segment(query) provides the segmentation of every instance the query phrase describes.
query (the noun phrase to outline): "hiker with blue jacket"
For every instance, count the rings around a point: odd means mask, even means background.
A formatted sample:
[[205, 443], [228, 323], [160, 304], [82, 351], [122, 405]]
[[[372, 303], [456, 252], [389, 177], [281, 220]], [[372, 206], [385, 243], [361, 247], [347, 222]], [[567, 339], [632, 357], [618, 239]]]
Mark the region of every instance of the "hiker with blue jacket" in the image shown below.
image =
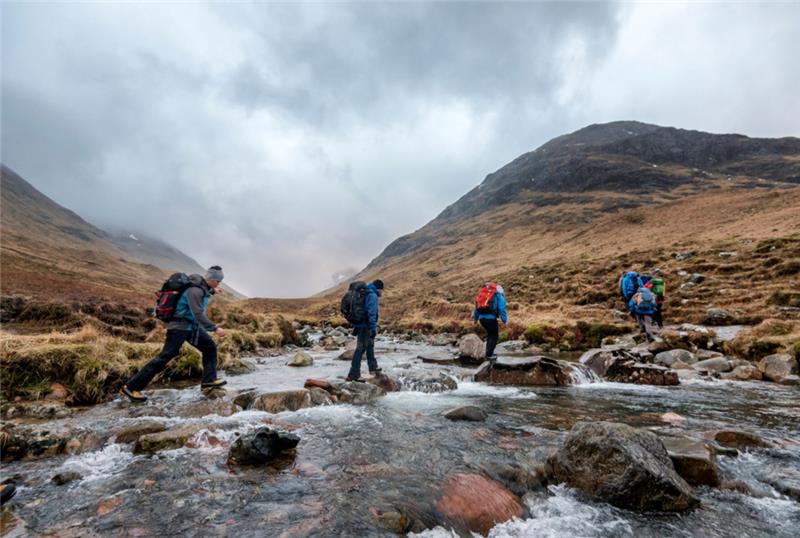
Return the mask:
[[507, 324], [506, 300], [504, 295], [504, 291], [502, 287], [492, 282], [486, 282], [480, 289], [475, 297], [475, 307], [473, 311], [473, 320], [480, 323], [486, 331], [487, 335], [485, 356], [491, 362], [495, 361], [497, 357], [494, 353], [499, 337], [499, 330], [498, 317], [503, 324]]
[[[208, 333], [213, 333], [224, 337], [225, 331], [207, 317], [205, 312], [211, 296], [222, 291], [219, 286], [224, 276], [220, 266], [211, 266], [203, 276], [196, 274], [189, 276], [185, 288], [181, 293], [174, 310], [167, 323], [166, 341], [160, 354], [149, 362], [122, 387], [121, 393], [133, 401], [142, 402], [148, 399], [140, 393], [152, 380], [155, 376], [163, 370], [172, 359], [178, 356], [183, 343], [187, 341], [202, 353], [203, 374], [201, 384], [203, 389], [225, 386], [226, 381], [217, 378], [217, 346]], [[186, 275], [176, 273], [173, 277], [180, 276], [186, 279]]]
[[635, 318], [640, 329], [646, 336], [648, 342], [655, 340], [653, 332], [653, 318], [658, 308], [656, 296], [650, 288], [641, 286], [628, 302], [628, 309]]
[[366, 351], [369, 374], [378, 375], [381, 371], [375, 358], [374, 349], [374, 344], [377, 333], [377, 325], [379, 317], [379, 299], [385, 286], [382, 280], [378, 279], [366, 285], [363, 296], [364, 319], [353, 324], [354, 333], [357, 337], [357, 345], [352, 360], [350, 370], [345, 380], [363, 382], [364, 380], [361, 376], [361, 364], [362, 356]]

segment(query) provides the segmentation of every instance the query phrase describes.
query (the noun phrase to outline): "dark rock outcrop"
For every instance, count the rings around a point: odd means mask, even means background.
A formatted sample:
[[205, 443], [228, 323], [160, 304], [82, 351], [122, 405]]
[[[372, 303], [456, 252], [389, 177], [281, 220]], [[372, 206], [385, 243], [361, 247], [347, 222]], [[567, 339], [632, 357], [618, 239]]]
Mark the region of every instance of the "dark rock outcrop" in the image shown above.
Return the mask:
[[301, 439], [297, 435], [278, 431], [263, 427], [251, 433], [240, 436], [234, 442], [229, 450], [228, 463], [236, 465], [260, 465], [270, 462], [286, 451], [295, 449]]
[[575, 369], [581, 366], [541, 356], [531, 357], [532, 358], [520, 359], [502, 358], [493, 363], [486, 362], [474, 375], [474, 381], [508, 385], [550, 386], [565, 386], [573, 384]]

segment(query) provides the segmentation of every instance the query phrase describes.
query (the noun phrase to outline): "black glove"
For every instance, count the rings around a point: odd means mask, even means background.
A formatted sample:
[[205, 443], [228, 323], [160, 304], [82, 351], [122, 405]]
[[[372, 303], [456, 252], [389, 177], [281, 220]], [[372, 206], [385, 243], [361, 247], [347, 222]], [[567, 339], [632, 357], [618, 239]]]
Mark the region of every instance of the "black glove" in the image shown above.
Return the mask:
[[376, 328], [372, 328], [370, 331], [370, 336], [371, 338], [375, 338], [377, 334], [377, 330]]

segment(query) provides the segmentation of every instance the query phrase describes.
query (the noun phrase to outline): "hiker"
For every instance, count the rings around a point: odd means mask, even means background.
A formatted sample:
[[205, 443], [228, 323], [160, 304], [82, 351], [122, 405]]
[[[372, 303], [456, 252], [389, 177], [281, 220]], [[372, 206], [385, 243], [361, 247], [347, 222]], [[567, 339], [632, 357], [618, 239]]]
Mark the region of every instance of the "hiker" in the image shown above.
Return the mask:
[[[226, 331], [208, 319], [205, 312], [210, 296], [222, 291], [219, 286], [224, 276], [220, 266], [212, 266], [206, 271], [204, 276], [194, 274], [190, 276], [180, 273], [171, 276], [158, 296], [159, 302], [156, 308], [156, 315], [167, 323], [166, 341], [160, 354], [148, 363], [122, 387], [121, 393], [134, 401], [142, 402], [148, 399], [140, 393], [155, 376], [165, 368], [169, 361], [178, 356], [182, 344], [187, 341], [202, 353], [203, 374], [201, 384], [203, 389], [225, 386], [226, 381], [217, 378], [217, 347], [208, 333], [212, 332], [223, 337]], [[168, 309], [169, 315], [162, 316], [158, 310], [169, 302], [161, 298], [170, 298], [176, 301], [173, 308]], [[183, 281], [176, 292], [163, 292], [174, 279]]]
[[652, 316], [653, 321], [657, 324], [660, 329], [663, 329], [663, 307], [665, 295], [665, 287], [664, 280], [659, 277], [652, 277], [649, 275], [643, 275], [642, 278], [645, 287], [652, 291], [656, 298], [656, 308]]
[[628, 304], [628, 309], [635, 318], [640, 329], [645, 335], [649, 343], [655, 339], [652, 326], [653, 321], [652, 317], [655, 312], [657, 307], [655, 294], [648, 288], [641, 286], [631, 298]]
[[345, 381], [365, 382], [361, 375], [361, 364], [362, 356], [366, 351], [369, 374], [378, 376], [382, 370], [378, 366], [374, 352], [374, 343], [377, 332], [377, 324], [379, 316], [379, 299], [384, 288], [383, 280], [377, 279], [370, 283], [354, 282], [343, 299], [342, 310], [348, 320], [354, 326], [354, 333], [357, 337], [357, 345], [352, 358], [351, 367]]
[[488, 361], [494, 362], [497, 358], [494, 353], [499, 337], [499, 332], [498, 317], [503, 324], [507, 324], [506, 301], [503, 288], [493, 282], [486, 281], [475, 296], [475, 307], [473, 311], [473, 320], [480, 323], [486, 331], [487, 335], [485, 355]]
[[621, 277], [619, 281], [619, 291], [625, 302], [626, 307], [633, 296], [643, 285], [640, 275], [635, 271], [626, 271]]

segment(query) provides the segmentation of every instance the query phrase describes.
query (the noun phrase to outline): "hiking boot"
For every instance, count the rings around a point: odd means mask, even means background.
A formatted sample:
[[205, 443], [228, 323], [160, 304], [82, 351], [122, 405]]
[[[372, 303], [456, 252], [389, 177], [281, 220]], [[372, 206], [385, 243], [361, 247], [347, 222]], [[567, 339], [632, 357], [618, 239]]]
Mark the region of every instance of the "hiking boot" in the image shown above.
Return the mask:
[[139, 391], [135, 391], [128, 389], [127, 385], [123, 385], [120, 391], [121, 394], [128, 397], [131, 401], [136, 402], [145, 402], [148, 398]]
[[493, 363], [497, 361], [498, 357], [497, 355], [492, 355], [486, 358], [491, 363]]
[[8, 501], [13, 498], [16, 493], [16, 488], [14, 484], [9, 483], [0, 485], [0, 506], [4, 505]]
[[348, 375], [345, 379], [345, 381], [350, 382], [354, 382], [365, 383], [366, 381], [363, 377], [353, 378]]
[[221, 387], [227, 384], [227, 381], [220, 379], [215, 379], [214, 381], [206, 383], [201, 383], [201, 388], [205, 389], [208, 388], [214, 388]]
[[377, 368], [373, 370], [371, 370], [368, 372], [372, 375], [378, 375], [382, 373], [382, 368]]

